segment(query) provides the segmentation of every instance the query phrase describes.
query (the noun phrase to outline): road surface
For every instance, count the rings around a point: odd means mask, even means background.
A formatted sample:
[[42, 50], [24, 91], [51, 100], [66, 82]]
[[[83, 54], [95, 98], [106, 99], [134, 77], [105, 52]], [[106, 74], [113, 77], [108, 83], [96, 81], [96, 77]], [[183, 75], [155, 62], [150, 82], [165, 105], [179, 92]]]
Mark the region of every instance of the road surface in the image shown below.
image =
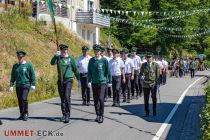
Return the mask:
[[[189, 117], [188, 114], [194, 110], [203, 98], [203, 93], [202, 88], [207, 78], [204, 76], [209, 75], [210, 71], [206, 71], [202, 72], [197, 72], [196, 78], [192, 79], [190, 77], [178, 78], [168, 78], [167, 85], [161, 86], [160, 97], [158, 100], [157, 110], [158, 116], [155, 117], [151, 116], [147, 118], [143, 118], [144, 112], [143, 97], [137, 100], [132, 100], [130, 104], [126, 103], [121, 103], [121, 108], [112, 107], [112, 101], [110, 98], [106, 103], [104, 124], [99, 124], [94, 121], [96, 116], [94, 111], [93, 100], [91, 106], [81, 106], [81, 94], [72, 94], [72, 101], [71, 120], [69, 124], [65, 124], [59, 121], [61, 116], [60, 103], [60, 99], [56, 98], [40, 102], [29, 104], [29, 120], [25, 122], [16, 119], [19, 115], [18, 108], [12, 108], [0, 111], [0, 119], [2, 119], [4, 124], [0, 126], [0, 140], [16, 139], [19, 140], [32, 140], [36, 139], [43, 140], [55, 140], [59, 139], [64, 140], [135, 140], [169, 139], [172, 140], [183, 139], [187, 136], [188, 129], [192, 129], [194, 128], [188, 124], [194, 124], [191, 122], [197, 121], [197, 117]], [[13, 136], [11, 135], [25, 135], [23, 136]]]

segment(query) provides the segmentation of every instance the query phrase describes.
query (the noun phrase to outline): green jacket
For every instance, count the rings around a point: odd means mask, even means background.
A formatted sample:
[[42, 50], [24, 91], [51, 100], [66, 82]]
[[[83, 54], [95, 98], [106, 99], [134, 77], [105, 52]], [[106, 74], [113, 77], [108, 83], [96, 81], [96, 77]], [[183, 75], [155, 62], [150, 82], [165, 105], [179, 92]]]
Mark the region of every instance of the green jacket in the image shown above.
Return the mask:
[[61, 57], [59, 62], [58, 60], [58, 57], [54, 56], [53, 57], [51, 60], [51, 65], [57, 65], [58, 78], [60, 81], [60, 70], [59, 66], [61, 63], [62, 71], [63, 81], [73, 80], [73, 75], [74, 77], [73, 73], [74, 73], [78, 81], [80, 79], [78, 70], [77, 69], [75, 61], [72, 57], [68, 56], [69, 57]]
[[88, 66], [88, 82], [92, 82], [92, 84], [109, 83], [111, 83], [112, 79], [111, 80], [110, 68], [109, 70], [108, 60], [103, 57], [100, 58], [102, 59], [95, 59], [95, 57], [94, 57], [90, 59]]
[[17, 63], [13, 65], [12, 71], [11, 74], [10, 87], [13, 87], [14, 86], [14, 82], [16, 82], [16, 87], [26, 87], [35, 86], [35, 73], [33, 67], [30, 63], [26, 62], [25, 64], [21, 64]]
[[140, 78], [144, 75], [145, 77], [143, 83], [143, 87], [146, 88], [150, 88], [154, 87], [157, 82], [158, 82], [160, 74], [158, 66], [158, 64], [154, 62], [152, 62], [151, 67], [151, 69], [149, 66], [147, 62], [143, 63], [140, 71], [140, 75], [139, 78]]
[[190, 64], [189, 68], [192, 69], [196, 69], [196, 63], [194, 62], [190, 62]]

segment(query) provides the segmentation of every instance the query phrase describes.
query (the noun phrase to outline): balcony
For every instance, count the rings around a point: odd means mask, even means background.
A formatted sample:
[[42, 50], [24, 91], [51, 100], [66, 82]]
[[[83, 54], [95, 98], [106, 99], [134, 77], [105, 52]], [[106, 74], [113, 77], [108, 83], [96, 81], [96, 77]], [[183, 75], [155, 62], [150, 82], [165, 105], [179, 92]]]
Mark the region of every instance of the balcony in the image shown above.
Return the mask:
[[110, 27], [110, 18], [107, 17], [95, 12], [91, 11], [77, 11], [76, 14], [76, 21], [77, 23], [86, 24], [91, 24], [101, 27]]
[[[61, 7], [55, 7], [53, 8], [54, 10], [54, 15], [60, 17], [68, 18], [69, 17], [68, 12], [68, 8], [64, 7], [59, 8]], [[42, 4], [40, 1], [39, 8], [39, 14], [49, 14], [49, 10], [47, 6], [45, 5], [47, 4]]]

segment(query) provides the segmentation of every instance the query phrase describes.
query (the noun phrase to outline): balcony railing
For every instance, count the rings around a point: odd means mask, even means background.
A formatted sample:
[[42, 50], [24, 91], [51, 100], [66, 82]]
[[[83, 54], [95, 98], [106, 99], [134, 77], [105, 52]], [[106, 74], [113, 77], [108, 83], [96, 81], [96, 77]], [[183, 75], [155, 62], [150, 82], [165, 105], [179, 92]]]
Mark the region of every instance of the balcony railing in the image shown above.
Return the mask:
[[[54, 10], [55, 17], [56, 16], [68, 18], [69, 17], [68, 12], [68, 8], [64, 7], [61, 7], [61, 8], [57, 6], [53, 8]], [[46, 5], [44, 5], [41, 3], [40, 2], [39, 9], [39, 14], [49, 14], [49, 11]]]
[[110, 18], [107, 17], [102, 15], [102, 14], [97, 13], [93, 11], [77, 11], [76, 14], [76, 20], [78, 23], [85, 24], [92, 24], [102, 27], [110, 27]]

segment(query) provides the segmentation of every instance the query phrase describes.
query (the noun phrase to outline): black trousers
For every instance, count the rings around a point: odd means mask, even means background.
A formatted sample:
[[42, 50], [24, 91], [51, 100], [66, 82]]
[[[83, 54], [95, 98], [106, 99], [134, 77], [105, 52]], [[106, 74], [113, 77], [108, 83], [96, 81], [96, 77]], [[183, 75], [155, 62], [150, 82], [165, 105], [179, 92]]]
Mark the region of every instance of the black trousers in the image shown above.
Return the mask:
[[59, 94], [61, 101], [61, 108], [63, 115], [69, 114], [70, 116], [71, 110], [71, 91], [73, 83], [73, 81], [69, 81], [63, 82], [63, 84], [60, 82], [62, 81], [58, 81], [58, 88]]
[[140, 76], [138, 80], [139, 88], [139, 94], [141, 97], [142, 93], [142, 87], [141, 80]]
[[92, 84], [93, 97], [94, 101], [95, 111], [97, 116], [103, 116], [104, 112], [104, 100], [105, 94], [106, 84]]
[[122, 83], [122, 90], [123, 98], [126, 99], [126, 90], [127, 92], [127, 99], [130, 99], [131, 85], [131, 74], [125, 74], [125, 76], [126, 82], [124, 83]]
[[191, 69], [190, 71], [191, 75], [191, 78], [194, 78], [195, 73], [195, 69]]
[[145, 109], [145, 113], [149, 115], [149, 98], [151, 92], [151, 96], [153, 104], [153, 113], [155, 111], [156, 112], [157, 97], [156, 95], [157, 93], [157, 86], [153, 87], [155, 88], [143, 88], [144, 94], [144, 101]]
[[134, 72], [134, 78], [131, 82], [131, 88], [132, 96], [134, 96], [135, 88], [136, 90], [136, 96], [139, 96], [139, 83], [138, 85], [139, 77], [139, 72], [140, 71], [136, 70]]
[[166, 84], [167, 76], [167, 72], [164, 70], [162, 73], [162, 84]]
[[120, 95], [121, 81], [121, 76], [112, 76], [112, 82], [113, 96], [113, 103], [120, 103]]
[[183, 69], [179, 69], [179, 77], [183, 77], [184, 73]]
[[20, 112], [21, 115], [28, 114], [28, 100], [27, 100], [30, 88], [31, 87], [16, 87], [16, 94], [18, 99], [18, 103]]
[[111, 91], [112, 93], [111, 87], [109, 87], [107, 86], [105, 90], [105, 98], [107, 98], [107, 96], [111, 98]]
[[80, 74], [81, 88], [82, 94], [82, 98], [83, 102], [90, 102], [90, 88], [88, 86], [87, 73], [83, 74]]

